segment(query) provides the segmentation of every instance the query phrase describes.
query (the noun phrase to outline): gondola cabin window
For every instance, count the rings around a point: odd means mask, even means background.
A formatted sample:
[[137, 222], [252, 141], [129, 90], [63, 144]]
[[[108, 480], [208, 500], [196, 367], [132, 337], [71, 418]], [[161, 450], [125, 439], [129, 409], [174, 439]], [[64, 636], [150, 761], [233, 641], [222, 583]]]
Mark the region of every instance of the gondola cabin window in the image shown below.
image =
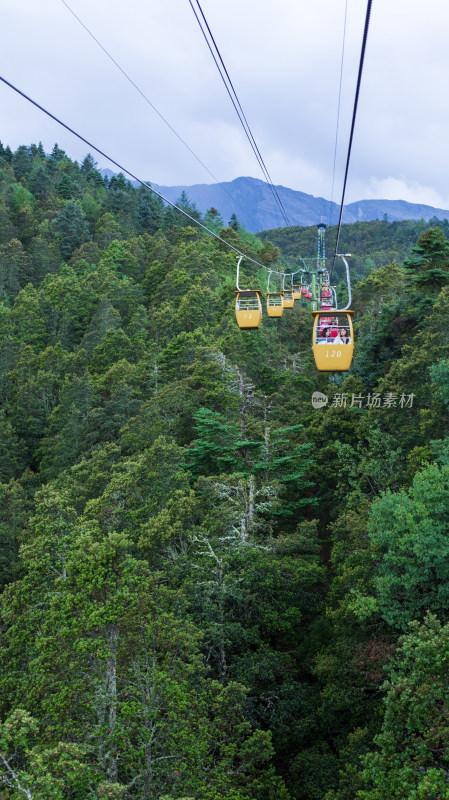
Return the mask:
[[252, 292], [248, 291], [249, 292], [241, 292], [238, 301], [238, 310], [257, 310], [259, 307], [259, 300], [258, 295], [256, 291]]

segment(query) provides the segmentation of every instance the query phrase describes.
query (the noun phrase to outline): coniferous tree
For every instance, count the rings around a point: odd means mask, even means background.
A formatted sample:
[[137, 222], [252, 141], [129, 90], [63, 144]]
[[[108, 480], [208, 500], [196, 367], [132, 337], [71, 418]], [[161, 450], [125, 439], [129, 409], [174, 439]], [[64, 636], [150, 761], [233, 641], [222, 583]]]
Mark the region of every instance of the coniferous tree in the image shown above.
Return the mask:
[[86, 241], [90, 239], [90, 235], [89, 228], [82, 209], [79, 204], [72, 201], [68, 201], [56, 217], [54, 224], [56, 233], [59, 237], [61, 253], [65, 260], [68, 260], [76, 248]]
[[441, 228], [437, 227], [422, 233], [416, 245], [412, 250], [411, 257], [404, 261], [404, 266], [409, 274], [413, 285], [418, 289], [422, 289], [433, 294], [437, 293], [441, 287], [449, 282], [449, 245]]
[[239, 223], [237, 217], [235, 213], [233, 213], [229, 221], [229, 227], [233, 229], [234, 231], [238, 232], [239, 228]]

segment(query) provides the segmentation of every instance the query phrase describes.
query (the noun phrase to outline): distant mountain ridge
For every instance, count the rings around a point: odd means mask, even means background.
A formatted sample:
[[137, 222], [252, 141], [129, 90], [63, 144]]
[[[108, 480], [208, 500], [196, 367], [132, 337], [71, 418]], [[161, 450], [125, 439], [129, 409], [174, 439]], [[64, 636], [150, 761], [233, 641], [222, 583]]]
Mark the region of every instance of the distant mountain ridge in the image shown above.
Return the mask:
[[[151, 182], [152, 187], [174, 203], [178, 200], [183, 190], [202, 214], [212, 207], [218, 209], [226, 225], [234, 212], [238, 219], [249, 231], [254, 232], [285, 227], [285, 221], [278, 207], [270, 187], [262, 180], [250, 177], [239, 177], [232, 181], [213, 184], [204, 184], [169, 186], [159, 185]], [[387, 218], [388, 222], [410, 219], [416, 220], [423, 219], [427, 221], [433, 217], [440, 219], [449, 219], [449, 211], [422, 204], [416, 204], [401, 200], [363, 200], [351, 203], [344, 207], [343, 222], [349, 223]], [[336, 224], [339, 212], [339, 206], [323, 198], [278, 185], [276, 189], [292, 226], [311, 226], [321, 221], [328, 223], [332, 208], [331, 223]], [[105, 169], [100, 172], [109, 177], [114, 174], [111, 170]]]

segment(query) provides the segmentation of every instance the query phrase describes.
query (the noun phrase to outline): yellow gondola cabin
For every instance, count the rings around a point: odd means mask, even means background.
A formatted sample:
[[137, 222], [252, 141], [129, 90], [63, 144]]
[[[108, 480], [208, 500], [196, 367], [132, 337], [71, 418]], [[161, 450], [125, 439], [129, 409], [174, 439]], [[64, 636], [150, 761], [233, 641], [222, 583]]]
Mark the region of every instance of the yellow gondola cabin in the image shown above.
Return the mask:
[[285, 283], [287, 275], [285, 273], [283, 276], [282, 292], [283, 290], [283, 304], [284, 308], [289, 308], [289, 309], [294, 307], [294, 299], [293, 292], [291, 284], [293, 279], [293, 273], [290, 277], [290, 286], [288, 287], [285, 286]]
[[272, 273], [272, 270], [270, 270], [268, 275], [267, 282], [267, 313], [269, 317], [274, 318], [278, 318], [282, 317], [284, 308], [283, 295], [283, 291], [270, 292], [270, 281]]
[[283, 291], [283, 302], [284, 308], [293, 308], [294, 306], [294, 298], [293, 294], [292, 289], [288, 290], [287, 289]]
[[334, 310], [332, 311], [313, 311], [314, 320], [312, 344], [316, 367], [320, 371], [348, 371], [352, 361], [354, 345], [354, 336], [351, 316], [355, 312], [348, 310], [340, 311]]
[[279, 318], [283, 316], [284, 305], [283, 300], [283, 292], [271, 292], [267, 294], [267, 312], [269, 317], [275, 318]]
[[261, 291], [257, 290], [236, 290], [235, 312], [237, 323], [242, 330], [247, 330], [261, 327], [262, 314]]

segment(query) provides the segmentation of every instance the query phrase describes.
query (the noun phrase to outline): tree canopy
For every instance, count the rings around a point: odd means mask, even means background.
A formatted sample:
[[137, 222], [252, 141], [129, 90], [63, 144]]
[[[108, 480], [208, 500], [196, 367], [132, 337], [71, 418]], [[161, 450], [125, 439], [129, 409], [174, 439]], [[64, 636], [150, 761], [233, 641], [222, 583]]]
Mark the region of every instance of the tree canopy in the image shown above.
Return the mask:
[[[78, 165], [56, 145], [48, 156], [42, 146], [0, 147], [0, 538], [1, 546], [0, 735], [0, 800], [142, 800], [437, 800], [449, 798], [447, 760], [449, 438], [449, 224], [379, 221], [342, 227], [345, 248], [354, 250], [355, 359], [347, 375], [317, 373], [311, 356], [311, 315], [299, 303], [279, 321], [264, 318], [260, 331], [240, 331], [234, 319], [235, 253], [121, 174], [104, 180], [90, 154]], [[316, 252], [316, 229], [248, 234], [233, 213], [227, 226], [218, 208], [201, 215], [184, 193], [177, 205], [268, 268], [279, 262], [288, 273], [298, 256]], [[266, 287], [266, 272], [243, 260], [240, 283]], [[329, 402], [317, 411], [310, 401], [315, 390], [327, 396]]]

